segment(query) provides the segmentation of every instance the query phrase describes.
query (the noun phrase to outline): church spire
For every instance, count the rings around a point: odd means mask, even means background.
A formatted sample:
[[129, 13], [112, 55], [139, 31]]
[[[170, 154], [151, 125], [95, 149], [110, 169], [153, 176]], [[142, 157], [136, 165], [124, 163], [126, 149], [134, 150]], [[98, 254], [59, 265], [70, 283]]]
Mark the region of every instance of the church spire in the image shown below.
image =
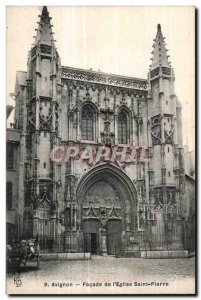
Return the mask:
[[38, 32], [37, 33], [35, 37], [35, 41], [34, 45], [35, 45], [39, 42], [43, 44], [47, 44], [50, 45], [54, 44], [54, 42], [52, 28], [51, 21], [50, 23], [51, 18], [49, 15], [49, 14], [48, 10], [46, 6], [43, 6], [42, 13], [40, 16], [39, 14], [40, 20], [38, 23], [38, 29], [34, 29]]
[[165, 46], [166, 46], [165, 42], [165, 38], [162, 33], [161, 26], [159, 23], [157, 27], [157, 32], [156, 37], [154, 40], [153, 48], [152, 55], [153, 53], [152, 63], [150, 67], [150, 70], [156, 69], [158, 67], [162, 66], [166, 67], [170, 67], [170, 63], [168, 60], [167, 50]]

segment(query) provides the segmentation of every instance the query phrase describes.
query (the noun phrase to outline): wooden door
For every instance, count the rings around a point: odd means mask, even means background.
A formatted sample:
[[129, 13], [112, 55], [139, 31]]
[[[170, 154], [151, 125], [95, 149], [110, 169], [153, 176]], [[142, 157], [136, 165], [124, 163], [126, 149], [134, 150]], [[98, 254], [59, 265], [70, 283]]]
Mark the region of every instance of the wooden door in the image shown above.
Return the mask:
[[106, 225], [107, 231], [107, 250], [109, 255], [119, 255], [122, 250], [121, 242], [121, 238], [122, 226], [121, 220], [117, 219], [112, 219], [107, 221], [107, 227]]

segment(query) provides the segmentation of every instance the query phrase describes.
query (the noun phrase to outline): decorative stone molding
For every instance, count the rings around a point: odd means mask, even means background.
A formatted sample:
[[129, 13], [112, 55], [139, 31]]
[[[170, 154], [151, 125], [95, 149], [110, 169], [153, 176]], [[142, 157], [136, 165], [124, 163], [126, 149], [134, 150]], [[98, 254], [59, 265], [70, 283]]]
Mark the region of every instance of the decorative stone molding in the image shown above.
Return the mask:
[[70, 69], [63, 67], [62, 70], [62, 77], [67, 79], [71, 79], [85, 81], [93, 82], [97, 83], [101, 83], [109, 85], [119, 86], [128, 88], [132, 88], [146, 90], [147, 88], [147, 80], [143, 80], [132, 78], [126, 78], [118, 76], [113, 75], [105, 74], [104, 73], [100, 74], [97, 72], [88, 72], [84, 70], [80, 70]]
[[172, 144], [173, 146], [174, 142], [174, 126], [171, 131], [170, 130], [169, 134], [167, 130], [164, 130], [165, 143], [168, 144]]
[[50, 46], [41, 44], [40, 47], [41, 45], [41, 51], [42, 53], [51, 55], [52, 51], [52, 47]]
[[161, 118], [159, 115], [154, 117], [151, 120], [151, 133], [152, 141], [153, 145], [158, 145], [162, 143], [161, 130]]
[[40, 123], [39, 128], [40, 130], [51, 131], [52, 129], [52, 124], [51, 126], [52, 120], [52, 113], [50, 113], [48, 117], [45, 119], [43, 115], [42, 116], [41, 112], [39, 112], [39, 117]]
[[76, 201], [76, 192], [77, 178], [73, 175], [69, 173], [68, 172], [65, 176], [65, 205], [66, 207], [70, 207], [72, 203]]
[[170, 76], [169, 77], [171, 76], [171, 68], [167, 67], [162, 67], [162, 74], [166, 76]]
[[[79, 90], [88, 89], [94, 89], [98, 91], [100, 93], [101, 91], [105, 91], [105, 87], [106, 83], [96, 83], [77, 80], [77, 81], [73, 79], [67, 78], [61, 78], [61, 81], [64, 89], [65, 88], [72, 89], [76, 90], [78, 86], [81, 89]], [[113, 86], [107, 85], [108, 93], [109, 91], [112, 96], [115, 92], [116, 95], [121, 95], [119, 94], [123, 93], [127, 94], [130, 97], [137, 97], [141, 100], [146, 99], [147, 97], [147, 90], [143, 89], [133, 88], [134, 89], [121, 86]]]
[[36, 57], [37, 46], [36, 46], [32, 48], [31, 51], [31, 57], [32, 59], [35, 55]]
[[[100, 221], [103, 228], [104, 228], [108, 220], [121, 220], [122, 218], [117, 211], [119, 209], [114, 207], [114, 206], [109, 210], [108, 208], [104, 207], [100, 207], [97, 209], [96, 207], [96, 212], [94, 208], [94, 207], [91, 206], [83, 209], [88, 209], [85, 216], [84, 215], [83, 220], [91, 219], [95, 219]], [[130, 219], [126, 221], [128, 222], [127, 223], [131, 224]], [[130, 218], [130, 213], [129, 216]]]
[[51, 132], [50, 136], [50, 140], [51, 148], [55, 145], [57, 141], [57, 137], [55, 132]]
[[159, 67], [155, 69], [150, 72], [150, 77], [151, 79], [155, 77], [159, 76]]

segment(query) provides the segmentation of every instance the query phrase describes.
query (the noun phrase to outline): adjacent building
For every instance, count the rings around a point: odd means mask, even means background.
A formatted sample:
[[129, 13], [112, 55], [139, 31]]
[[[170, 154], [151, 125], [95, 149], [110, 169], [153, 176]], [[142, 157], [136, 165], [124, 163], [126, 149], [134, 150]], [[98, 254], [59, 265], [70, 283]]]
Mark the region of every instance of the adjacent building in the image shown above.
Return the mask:
[[195, 175], [196, 177], [195, 166], [195, 150], [189, 151], [188, 146], [185, 146], [184, 149], [185, 171], [185, 190], [186, 204], [185, 208], [186, 230], [186, 247], [189, 251], [194, 252], [196, 247], [196, 200], [195, 196], [196, 186], [196, 180]]
[[20, 131], [13, 128], [9, 128], [11, 129], [7, 129], [7, 134], [6, 139], [7, 137], [6, 146], [7, 152], [6, 167], [7, 171], [6, 178], [6, 194], [7, 198], [6, 205], [6, 219], [7, 223], [6, 224], [7, 238], [8, 242], [9, 242], [18, 237], [18, 210], [19, 188], [19, 162], [20, 140]]

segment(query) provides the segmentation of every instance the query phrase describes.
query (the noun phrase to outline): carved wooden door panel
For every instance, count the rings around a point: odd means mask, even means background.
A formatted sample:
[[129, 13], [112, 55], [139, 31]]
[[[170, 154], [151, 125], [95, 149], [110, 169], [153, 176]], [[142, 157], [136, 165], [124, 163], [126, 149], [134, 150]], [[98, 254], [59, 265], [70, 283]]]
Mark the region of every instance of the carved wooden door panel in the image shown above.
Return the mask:
[[106, 224], [107, 232], [107, 250], [109, 255], [119, 255], [122, 250], [121, 242], [121, 238], [122, 226], [121, 220], [117, 219], [112, 219], [107, 221], [107, 226]]

